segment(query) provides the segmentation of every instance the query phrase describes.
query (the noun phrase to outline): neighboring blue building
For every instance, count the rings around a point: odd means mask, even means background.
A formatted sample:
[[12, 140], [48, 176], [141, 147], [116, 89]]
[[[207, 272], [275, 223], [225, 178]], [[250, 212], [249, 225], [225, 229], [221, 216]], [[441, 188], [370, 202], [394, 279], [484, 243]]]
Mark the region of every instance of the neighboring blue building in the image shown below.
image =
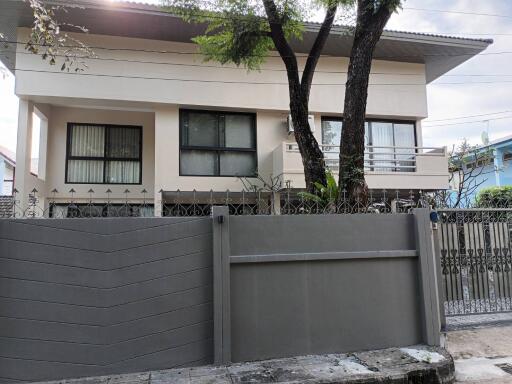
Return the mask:
[[486, 149], [493, 153], [493, 164], [494, 172], [482, 176], [487, 179], [480, 187], [479, 190], [486, 187], [497, 186], [503, 186], [512, 185], [512, 135], [490, 142], [487, 146], [481, 148]]
[[[466, 199], [466, 202], [474, 201], [479, 191], [485, 188], [512, 185], [512, 135], [496, 140], [492, 141], [488, 144], [481, 147], [476, 150], [475, 160], [473, 160], [469, 157], [465, 160], [461, 166], [465, 168], [465, 173], [475, 168], [471, 182], [472, 185], [478, 187], [472, 188]], [[456, 190], [459, 182], [455, 176], [452, 185], [452, 190]]]

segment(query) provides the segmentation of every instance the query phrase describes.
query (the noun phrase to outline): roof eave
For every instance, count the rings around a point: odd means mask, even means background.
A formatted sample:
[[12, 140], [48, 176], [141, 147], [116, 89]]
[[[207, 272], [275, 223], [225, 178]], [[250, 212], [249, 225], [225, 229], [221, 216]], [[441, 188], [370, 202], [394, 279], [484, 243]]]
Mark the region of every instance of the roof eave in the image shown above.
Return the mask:
[[[193, 34], [201, 34], [205, 25], [192, 25], [182, 22], [179, 17], [171, 14], [154, 5], [125, 2], [106, 2], [98, 0], [76, 0], [72, 1], [48, 0], [49, 4], [66, 5], [70, 14], [75, 13], [75, 17], [86, 27], [93, 26], [97, 18], [103, 18], [104, 23], [99, 25], [98, 33], [91, 27], [91, 33], [162, 40], [189, 41]], [[426, 64], [426, 83], [430, 82], [486, 49], [493, 41], [489, 39], [474, 39], [388, 30], [383, 33], [374, 54], [375, 59]], [[324, 54], [345, 57], [350, 56], [350, 48], [352, 44], [352, 36], [348, 27], [337, 25], [333, 29], [324, 49]], [[0, 18], [0, 23], [10, 23], [11, 34], [15, 34], [16, 26], [28, 27], [27, 18], [31, 17], [30, 8], [21, 0], [0, 0], [0, 4], [4, 4], [5, 13], [12, 11], [12, 15], [5, 14], [5, 18]], [[321, 25], [317, 23], [306, 23], [303, 40], [291, 42], [297, 52], [308, 52], [317, 32]], [[108, 23], [108, 18], [112, 16], [112, 12], [120, 12], [142, 22], [136, 23], [125, 23], [121, 26], [117, 23]], [[11, 71], [15, 66], [15, 55], [6, 53], [1, 58]], [[73, 10], [84, 9], [85, 15], [73, 12]], [[172, 26], [177, 28], [178, 32], [172, 32]], [[10, 39], [17, 39], [15, 35]]]

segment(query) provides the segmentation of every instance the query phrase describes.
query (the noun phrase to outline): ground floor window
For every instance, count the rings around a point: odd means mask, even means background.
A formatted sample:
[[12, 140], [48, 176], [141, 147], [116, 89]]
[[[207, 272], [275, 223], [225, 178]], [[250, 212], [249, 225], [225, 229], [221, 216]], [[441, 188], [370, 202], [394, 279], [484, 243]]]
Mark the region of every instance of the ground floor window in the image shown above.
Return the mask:
[[69, 123], [68, 128], [66, 168], [66, 183], [97, 184], [141, 184], [142, 180], [142, 127], [134, 126], [106, 125], [74, 123]]
[[154, 217], [154, 206], [151, 204], [138, 204], [134, 203], [116, 204], [104, 203], [106, 204], [75, 203], [71, 204], [52, 204], [50, 207], [50, 217], [55, 218], [84, 218], [107, 217]]
[[232, 176], [251, 177], [256, 175], [257, 171], [256, 126], [256, 115], [249, 113], [237, 113], [212, 111], [180, 110], [180, 175], [191, 176]]

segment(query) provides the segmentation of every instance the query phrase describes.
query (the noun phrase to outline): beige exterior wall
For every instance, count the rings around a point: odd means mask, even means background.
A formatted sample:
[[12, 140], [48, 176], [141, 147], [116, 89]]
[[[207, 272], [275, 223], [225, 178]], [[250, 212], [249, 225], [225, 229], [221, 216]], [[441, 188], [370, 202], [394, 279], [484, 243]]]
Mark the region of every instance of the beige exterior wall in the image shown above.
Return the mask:
[[[69, 191], [72, 187], [76, 192], [74, 196], [78, 199], [90, 197], [87, 191], [91, 188], [95, 191], [95, 195], [101, 195], [106, 196], [105, 191], [111, 188], [113, 199], [125, 199], [125, 189], [130, 190], [130, 198], [142, 198], [141, 192], [144, 187], [148, 192], [148, 197], [153, 198], [155, 159], [154, 151], [155, 144], [154, 114], [150, 113], [106, 110], [53, 107], [49, 121], [47, 172], [46, 184], [49, 192], [55, 187], [63, 196], [69, 195]], [[67, 124], [72, 122], [77, 123], [135, 125], [143, 127], [142, 170], [142, 185], [124, 185], [100, 184], [96, 185], [74, 184], [65, 184], [65, 177]]]
[[[126, 197], [125, 190], [130, 190], [129, 201], [139, 201], [145, 197], [141, 192], [144, 187], [147, 191], [146, 197], [152, 200], [154, 193], [154, 141], [154, 114], [150, 113], [115, 110], [107, 110], [63, 107], [28, 103], [28, 122], [25, 145], [22, 140], [18, 145], [17, 160], [21, 165], [16, 175], [16, 187], [20, 192], [19, 197], [21, 208], [26, 208], [26, 197], [35, 187], [41, 200], [40, 205], [44, 206], [47, 202], [46, 198], [50, 197], [57, 202], [62, 199], [69, 201], [71, 195], [76, 202], [89, 200], [90, 196], [88, 192], [91, 188], [95, 191], [94, 198], [106, 199], [108, 195], [105, 191], [109, 188], [112, 192], [110, 196], [112, 202], [124, 201]], [[142, 170], [142, 185], [82, 184], [65, 184], [67, 124], [71, 122], [80, 123], [132, 125], [138, 125], [143, 127]], [[32, 123], [31, 118], [35, 106], [48, 120], [48, 130], [45, 166], [46, 170], [44, 179], [29, 172], [27, 167], [30, 159], [22, 153], [30, 152]], [[22, 130], [19, 128], [18, 140]], [[70, 193], [71, 189], [75, 189], [75, 193]], [[55, 188], [58, 193], [51, 193]], [[29, 149], [24, 151], [23, 147]], [[21, 160], [26, 157], [25, 162]]]
[[[147, 51], [159, 51], [189, 53], [196, 52], [196, 45], [150, 40], [81, 34], [79, 38], [92, 47], [104, 47], [129, 50], [107, 50], [94, 48], [99, 60], [86, 60], [87, 69], [79, 75], [60, 71], [60, 65], [50, 66], [39, 57], [26, 52], [22, 44], [18, 45], [16, 80], [16, 94], [25, 96], [124, 101], [209, 107], [287, 111], [289, 102], [286, 75], [281, 59], [277, 57], [268, 59], [261, 71], [248, 72], [245, 68], [223, 67], [214, 62], [204, 63], [201, 56], [193, 54], [153, 53]], [[371, 83], [380, 85], [370, 85], [367, 113], [371, 116], [422, 118], [427, 116], [427, 106], [424, 64], [375, 61], [372, 67]], [[316, 113], [338, 113], [342, 110], [348, 58], [340, 57], [322, 57], [319, 63], [311, 91], [310, 110]], [[28, 30], [20, 28], [18, 40], [25, 42]], [[185, 80], [162, 80], [163, 78]], [[306, 60], [302, 57], [301, 64]]]
[[[172, 191], [179, 189], [185, 191], [190, 191], [194, 189], [201, 191], [208, 191], [212, 189], [218, 191], [229, 189], [233, 191], [241, 191], [244, 185], [235, 177], [207, 177], [179, 176], [179, 108], [175, 106], [157, 108], [155, 122], [155, 131], [157, 139], [155, 145], [155, 188]], [[287, 140], [286, 121], [287, 115], [279, 112], [265, 111], [257, 111], [257, 141], [258, 171], [268, 181], [273, 171], [273, 149], [281, 142]]]
[[[448, 160], [448, 156], [445, 149], [436, 153], [418, 153], [415, 158], [415, 163], [416, 167], [415, 172], [381, 172], [375, 171], [369, 172], [365, 172], [365, 178], [369, 188], [376, 190], [423, 190], [427, 191], [432, 190], [446, 189], [449, 187]], [[286, 149], [287, 145], [283, 144], [275, 148], [273, 155], [274, 161], [274, 174], [280, 173], [284, 182], [289, 181], [293, 188], [305, 188], [305, 183], [301, 158], [300, 153], [296, 151], [291, 152]], [[337, 178], [337, 172], [333, 172]]]
[[[28, 205], [28, 196], [36, 189], [38, 196], [46, 196], [45, 181], [30, 173], [31, 155], [34, 103], [24, 99], [20, 99], [19, 103], [18, 120], [17, 145], [16, 156], [16, 164], [15, 187], [19, 193], [17, 197], [20, 204], [20, 211], [25, 211]], [[50, 116], [50, 109], [38, 105], [39, 110], [46, 114], [44, 116]], [[40, 205], [44, 207], [44, 199], [41, 198]]]
[[[180, 54], [168, 52], [194, 53], [196, 45], [110, 36], [80, 35], [81, 40], [93, 47], [106, 47], [110, 50], [94, 48], [99, 60], [87, 60], [88, 68], [81, 74], [61, 72], [60, 65], [50, 66], [35, 55], [27, 54], [20, 44], [17, 55], [16, 92], [26, 103], [20, 103], [20, 116], [24, 117], [35, 105], [48, 119], [48, 133], [45, 181], [26, 174], [20, 185], [27, 194], [34, 186], [47, 197], [54, 188], [60, 192], [56, 197], [69, 200], [71, 187], [75, 190], [74, 199], [86, 201], [89, 197], [88, 190], [93, 187], [96, 197], [105, 198], [107, 188], [112, 190], [111, 199], [125, 200], [124, 189], [130, 189], [130, 199], [141, 199], [140, 189], [146, 188], [148, 197], [160, 202], [160, 190], [239, 191], [243, 189], [242, 183], [235, 177], [192, 177], [179, 175], [179, 110], [183, 108], [251, 112], [257, 114], [257, 148], [259, 173], [266, 179], [277, 175], [275, 150], [285, 141], [293, 141], [293, 135], [288, 135], [286, 122], [289, 101], [286, 77], [280, 58], [270, 58], [259, 72], [228, 66], [223, 68], [215, 62], [205, 63], [197, 54]], [[67, 128], [68, 122], [143, 125], [143, 185], [93, 185], [65, 184], [65, 159]], [[369, 91], [367, 115], [372, 118], [417, 120], [418, 146], [421, 146], [421, 119], [427, 116], [427, 107], [424, 65], [386, 61], [374, 61], [372, 68], [371, 84]], [[323, 57], [319, 63], [310, 99], [310, 110], [315, 118], [315, 136], [321, 143], [321, 116], [339, 115], [343, 107], [344, 88], [348, 59], [341, 57]], [[22, 157], [23, 149], [31, 146], [25, 136], [30, 135], [29, 128], [19, 130], [18, 158]], [[25, 41], [28, 29], [19, 29], [19, 41]], [[20, 119], [21, 126], [30, 125], [30, 111], [25, 119]], [[302, 175], [298, 173], [295, 188], [303, 185]], [[390, 180], [387, 174], [379, 178], [384, 182]], [[402, 188], [402, 180], [394, 188]], [[150, 53], [154, 50], [169, 53]], [[412, 187], [408, 181], [406, 188]]]

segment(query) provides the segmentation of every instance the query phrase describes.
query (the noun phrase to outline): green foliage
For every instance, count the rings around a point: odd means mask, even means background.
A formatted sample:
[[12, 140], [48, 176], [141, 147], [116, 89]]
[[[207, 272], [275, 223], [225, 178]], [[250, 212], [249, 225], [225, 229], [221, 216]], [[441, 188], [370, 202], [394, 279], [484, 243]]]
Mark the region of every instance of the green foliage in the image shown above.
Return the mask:
[[[382, 7], [386, 7], [392, 12], [396, 12], [397, 10], [402, 8], [402, 3], [406, 0], [363, 0], [362, 5], [367, 7], [368, 11], [369, 10], [371, 9], [373, 13], [377, 13]], [[355, 4], [357, 2], [355, 1], [351, 1], [351, 3]]]
[[[222, 64], [232, 63], [238, 66], [243, 66], [250, 70], [258, 70], [275, 46], [269, 35], [270, 26], [261, 0], [162, 0], [165, 9], [189, 22], [196, 23], [207, 23], [207, 28], [204, 34], [193, 38], [194, 42], [198, 44], [200, 51], [204, 56], [206, 61], [216, 61]], [[312, 2], [305, 0], [276, 0], [275, 3], [284, 32], [287, 40], [301, 39], [304, 28], [303, 22], [317, 9], [327, 7], [332, 4], [350, 4], [354, 0], [317, 0]]]
[[[199, 45], [200, 51], [205, 57], [206, 61], [217, 61], [223, 64], [231, 62], [238, 66], [243, 65], [250, 69], [258, 69], [274, 45], [265, 28], [265, 22], [260, 18], [256, 16], [248, 16], [235, 23], [225, 23], [225, 28], [218, 28], [218, 32], [195, 37], [192, 40]], [[212, 32], [212, 25], [210, 25], [208, 32]]]
[[59, 6], [46, 6], [41, 0], [28, 0], [30, 6], [33, 12], [34, 21], [29, 38], [26, 44], [25, 49], [34, 54], [40, 55], [43, 60], [47, 60], [50, 65], [61, 64], [61, 70], [67, 70], [68, 72], [73, 68], [75, 72], [82, 71], [86, 65], [83, 59], [87, 57], [93, 57], [95, 56], [92, 50], [79, 40], [62, 31], [62, 27], [67, 27], [85, 33], [89, 31], [86, 28], [67, 23], [60, 23], [56, 17], [57, 11], [66, 13], [66, 8]]
[[[364, 154], [359, 154], [351, 155], [343, 154], [342, 159], [344, 172], [342, 173], [340, 178], [341, 182], [342, 188], [348, 189], [348, 186], [353, 185], [357, 185], [364, 184]], [[359, 164], [363, 164], [362, 168], [357, 165]]]
[[317, 182], [314, 183], [315, 193], [303, 192], [299, 192], [299, 196], [305, 200], [310, 201], [317, 203], [322, 207], [335, 206], [337, 201], [340, 194], [340, 191], [332, 172], [328, 171], [326, 173], [326, 185], [323, 185]]
[[484, 208], [512, 208], [512, 186], [505, 186], [501, 187], [491, 187], [483, 189], [479, 192], [476, 199], [476, 203], [477, 207]]
[[[301, 39], [304, 29], [304, 22], [311, 19], [311, 15], [319, 9], [327, 9], [325, 23], [328, 28], [321, 28], [318, 35], [322, 39], [317, 39], [309, 55], [303, 76], [307, 81], [305, 95], [290, 91], [290, 102], [296, 104], [309, 99], [309, 91], [315, 68], [325, 41], [324, 33], [328, 34], [336, 13], [342, 10], [350, 15], [356, 5], [360, 7], [370, 7], [371, 13], [376, 15], [374, 23], [379, 22], [379, 16], [390, 16], [381, 11], [386, 7], [395, 12], [403, 0], [191, 0], [161, 0], [167, 10], [189, 22], [206, 24], [206, 30], [204, 34], [195, 37], [193, 41], [198, 44], [200, 53], [204, 55], [206, 61], [216, 61], [222, 64], [232, 63], [238, 66], [244, 66], [250, 70], [259, 69], [276, 45], [286, 66], [289, 81], [294, 90], [299, 78], [299, 66], [289, 42], [294, 39]], [[354, 166], [342, 168], [348, 173], [340, 176], [342, 186], [347, 185], [346, 180], [357, 180], [349, 185], [364, 184], [364, 169], [353, 162]], [[328, 182], [327, 185], [313, 185], [318, 193], [307, 194], [303, 197], [314, 199], [326, 193], [336, 202], [338, 187], [333, 191]], [[358, 71], [367, 70], [363, 68], [351, 68], [348, 76]], [[306, 180], [308, 191], [312, 190], [312, 180]], [[365, 34], [373, 28], [364, 26]], [[301, 150], [301, 154], [305, 159], [307, 152]], [[278, 29], [276, 24], [282, 29], [283, 33]], [[273, 39], [269, 36], [272, 30]], [[365, 155], [361, 152], [360, 157]], [[315, 48], [317, 41], [319, 45]]]

